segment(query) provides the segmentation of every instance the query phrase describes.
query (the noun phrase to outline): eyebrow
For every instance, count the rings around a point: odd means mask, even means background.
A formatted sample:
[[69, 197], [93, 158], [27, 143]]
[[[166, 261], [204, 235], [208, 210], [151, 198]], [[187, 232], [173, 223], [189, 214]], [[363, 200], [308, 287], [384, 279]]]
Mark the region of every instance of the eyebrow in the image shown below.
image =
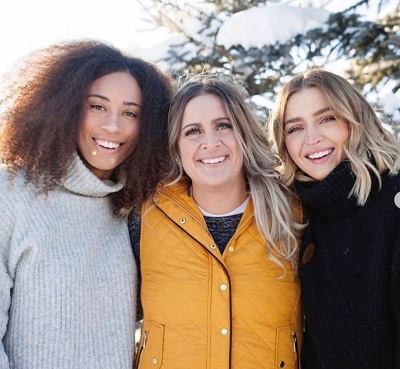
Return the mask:
[[[323, 108], [313, 113], [313, 116], [318, 116], [328, 111], [331, 111], [331, 108], [329, 107], [325, 107], [327, 108]], [[284, 122], [284, 125], [292, 123], [295, 123], [301, 120], [301, 118], [300, 117], [296, 117], [291, 119], [290, 119]]]
[[[202, 125], [200, 122], [192, 122], [194, 123], [190, 123], [185, 126], [182, 126], [181, 131], [182, 131], [188, 128], [189, 127], [198, 127]], [[220, 117], [212, 120], [213, 125], [214, 124], [218, 124], [221, 121], [231, 121], [229, 117]]]
[[[88, 98], [92, 97], [96, 97], [106, 101], [109, 102], [110, 102], [110, 99], [102, 95], [98, 94], [91, 94], [87, 96]], [[129, 106], [136, 106], [140, 108], [142, 107], [137, 103], [133, 102], [131, 102], [127, 101], [126, 103], [124, 100], [123, 104]]]

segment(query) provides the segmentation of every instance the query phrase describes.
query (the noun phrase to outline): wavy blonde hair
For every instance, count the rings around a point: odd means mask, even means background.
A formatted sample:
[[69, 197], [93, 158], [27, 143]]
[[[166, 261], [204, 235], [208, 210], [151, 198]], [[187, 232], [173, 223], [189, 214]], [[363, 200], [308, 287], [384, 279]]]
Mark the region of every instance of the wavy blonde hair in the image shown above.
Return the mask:
[[346, 156], [350, 163], [356, 179], [355, 183], [349, 196], [354, 195], [360, 205], [365, 204], [371, 191], [372, 183], [371, 175], [375, 175], [381, 186], [381, 174], [386, 171], [393, 175], [400, 171], [400, 144], [392, 134], [384, 128], [372, 107], [357, 89], [345, 79], [335, 74], [319, 68], [313, 68], [296, 76], [284, 85], [277, 95], [269, 117], [269, 130], [271, 140], [282, 165], [282, 179], [286, 185], [291, 186], [295, 180], [302, 181], [313, 181], [313, 179], [299, 169], [289, 155], [285, 144], [284, 123], [285, 110], [289, 99], [296, 92], [309, 88], [319, 88], [324, 95], [335, 117], [347, 123], [349, 128], [349, 136], [345, 149]]
[[244, 156], [244, 170], [248, 184], [249, 192], [254, 204], [254, 214], [257, 227], [267, 246], [267, 255], [286, 272], [282, 259], [290, 262], [294, 270], [297, 270], [297, 244], [301, 225], [296, 222], [292, 207], [293, 196], [285, 185], [279, 180], [279, 174], [276, 170], [278, 162], [271, 150], [267, 135], [261, 124], [255, 117], [246, 103], [248, 96], [247, 91], [230, 77], [211, 74], [200, 74], [188, 77], [180, 87], [172, 102], [169, 115], [168, 131], [169, 137], [169, 148], [171, 157], [170, 170], [167, 176], [172, 183], [176, 183], [185, 175], [182, 165], [178, 146], [183, 116], [186, 105], [192, 99], [200, 95], [216, 95], [222, 102], [227, 114], [230, 119]]

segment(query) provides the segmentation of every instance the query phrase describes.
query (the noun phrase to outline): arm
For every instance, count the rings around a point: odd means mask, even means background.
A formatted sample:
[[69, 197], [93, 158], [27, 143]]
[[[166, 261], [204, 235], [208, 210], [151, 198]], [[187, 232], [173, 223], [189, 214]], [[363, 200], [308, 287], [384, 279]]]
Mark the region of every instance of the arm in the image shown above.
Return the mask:
[[13, 286], [13, 281], [9, 275], [5, 271], [5, 265], [2, 259], [0, 267], [1, 268], [0, 273], [0, 333], [2, 340], [0, 347], [0, 368], [5, 369], [10, 369], [8, 358], [4, 348], [3, 341], [6, 331], [8, 323], [8, 310], [10, 306], [11, 300], [11, 290]]
[[400, 368], [400, 303], [399, 305], [400, 299], [400, 234], [399, 234], [395, 245], [393, 259], [392, 263], [391, 278], [391, 300], [394, 322], [396, 329], [396, 337], [395, 335], [396, 343], [396, 368]]
[[14, 268], [14, 264], [11, 259], [10, 254], [13, 230], [14, 228], [14, 215], [7, 205], [9, 200], [0, 195], [0, 274], [0, 335], [1, 339], [0, 350], [0, 368], [5, 369], [9, 369], [10, 367], [9, 361], [4, 346], [4, 337], [6, 333], [9, 319], [9, 310], [11, 303], [11, 291], [14, 284], [13, 275], [15, 271]]

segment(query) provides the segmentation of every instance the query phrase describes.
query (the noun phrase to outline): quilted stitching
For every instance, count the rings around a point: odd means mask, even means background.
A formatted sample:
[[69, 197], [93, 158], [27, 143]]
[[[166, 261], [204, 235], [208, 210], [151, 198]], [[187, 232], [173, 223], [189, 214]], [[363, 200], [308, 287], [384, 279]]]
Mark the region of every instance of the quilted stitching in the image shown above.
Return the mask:
[[[298, 309], [297, 305], [299, 290], [290, 266], [286, 264], [287, 276], [283, 279], [278, 279], [282, 274], [282, 269], [266, 256], [265, 245], [261, 249], [262, 241], [252, 221], [247, 222], [241, 230], [235, 234], [222, 256], [217, 249], [210, 249], [213, 239], [205, 228], [205, 223], [188, 201], [174, 204], [177, 199], [172, 189], [167, 189], [167, 198], [160, 193], [156, 206], [168, 213], [175, 223], [166, 220], [157, 207], [147, 213], [147, 220], [151, 225], [152, 232], [146, 231], [146, 216], [142, 223], [142, 243], [143, 302], [146, 314], [145, 319], [154, 319], [165, 325], [163, 368], [207, 368], [218, 369], [227, 368], [230, 345], [232, 345], [232, 369], [275, 368], [274, 364], [280, 359], [276, 357], [276, 344], [277, 328], [284, 326], [294, 326], [292, 319]], [[232, 330], [232, 343], [229, 334], [225, 336], [221, 335], [221, 326]], [[223, 283], [228, 284], [228, 291], [222, 293], [219, 287]], [[286, 350], [293, 358], [293, 345]], [[295, 367], [289, 361], [284, 368]], [[196, 235], [197, 240], [189, 236], [186, 232]], [[232, 305], [232, 317], [230, 317], [230, 305]], [[182, 191], [179, 186], [173, 190]], [[229, 298], [230, 288], [233, 298]], [[176, 326], [171, 326], [171, 318]], [[229, 251], [230, 246], [234, 248], [233, 252]], [[208, 364], [204, 365], [207, 357]]]

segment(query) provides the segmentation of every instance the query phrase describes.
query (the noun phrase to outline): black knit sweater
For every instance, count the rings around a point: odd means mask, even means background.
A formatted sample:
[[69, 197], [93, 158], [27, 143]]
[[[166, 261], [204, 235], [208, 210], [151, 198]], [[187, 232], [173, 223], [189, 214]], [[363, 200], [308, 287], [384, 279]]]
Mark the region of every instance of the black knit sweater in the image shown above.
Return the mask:
[[296, 189], [303, 203], [306, 213], [310, 219], [310, 225], [304, 236], [300, 253], [300, 276], [303, 294], [304, 320], [305, 329], [302, 356], [302, 369], [381, 369], [385, 368], [400, 369], [400, 188], [400, 175], [390, 176], [386, 174], [382, 176], [383, 183], [380, 191], [375, 179], [372, 193], [367, 203], [363, 206], [358, 206], [355, 199], [348, 197], [355, 180], [348, 162], [341, 163], [323, 182], [308, 184], [296, 183]]

